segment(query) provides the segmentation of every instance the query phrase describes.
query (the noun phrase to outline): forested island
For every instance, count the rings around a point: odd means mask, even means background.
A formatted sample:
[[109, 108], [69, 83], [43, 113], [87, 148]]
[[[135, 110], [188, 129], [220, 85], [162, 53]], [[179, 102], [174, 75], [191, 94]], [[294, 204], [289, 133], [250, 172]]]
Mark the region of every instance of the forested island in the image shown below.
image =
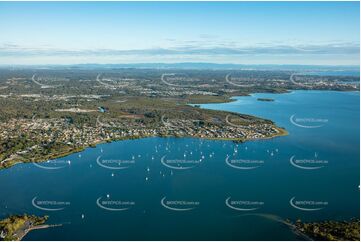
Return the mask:
[[267, 98], [257, 98], [258, 101], [271, 102], [275, 101], [273, 100], [275, 99]]

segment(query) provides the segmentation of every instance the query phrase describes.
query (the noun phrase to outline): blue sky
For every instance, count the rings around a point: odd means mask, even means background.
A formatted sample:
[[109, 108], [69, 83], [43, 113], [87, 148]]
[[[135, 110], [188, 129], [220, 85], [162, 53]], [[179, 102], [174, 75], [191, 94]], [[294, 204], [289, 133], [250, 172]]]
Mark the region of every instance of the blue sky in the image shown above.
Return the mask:
[[59, 64], [94, 63], [195, 62], [254, 64], [300, 64], [323, 65], [359, 65], [359, 45], [360, 27], [359, 2], [0, 2], [0, 64]]

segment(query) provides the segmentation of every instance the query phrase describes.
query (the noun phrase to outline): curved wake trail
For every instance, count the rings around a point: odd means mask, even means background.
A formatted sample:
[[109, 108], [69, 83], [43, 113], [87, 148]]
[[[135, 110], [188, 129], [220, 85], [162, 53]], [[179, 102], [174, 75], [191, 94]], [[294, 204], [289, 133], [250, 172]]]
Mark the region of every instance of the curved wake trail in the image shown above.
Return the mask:
[[281, 217], [277, 215], [272, 214], [260, 213], [246, 213], [248, 214], [244, 214], [235, 216], [235, 217], [254, 216], [262, 217], [272, 221], [280, 223], [285, 225], [289, 227], [293, 233], [305, 239], [305, 240], [309, 240], [312, 241], [312, 238], [298, 230], [296, 226], [293, 224], [287, 221]]

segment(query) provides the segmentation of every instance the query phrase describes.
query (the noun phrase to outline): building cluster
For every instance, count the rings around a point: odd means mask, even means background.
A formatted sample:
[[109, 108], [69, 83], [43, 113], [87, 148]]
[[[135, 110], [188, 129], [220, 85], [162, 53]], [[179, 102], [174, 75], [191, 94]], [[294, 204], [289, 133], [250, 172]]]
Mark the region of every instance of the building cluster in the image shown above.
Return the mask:
[[273, 124], [263, 123], [252, 124], [232, 126], [222, 122], [209, 123], [201, 124], [204, 122], [197, 120], [186, 120], [174, 119], [172, 120], [168, 120], [165, 122], [165, 126], [167, 134], [170, 135], [180, 137], [184, 136], [204, 138], [215, 139], [224, 139], [241, 140], [260, 139], [276, 135], [280, 132]]
[[87, 123], [80, 125], [73, 124], [66, 119], [12, 119], [7, 122], [0, 124], [1, 157], [0, 158], [0, 166], [20, 158], [27, 160], [34, 161], [34, 154], [52, 156], [56, 157], [60, 153], [94, 145], [100, 142], [133, 138], [157, 136], [196, 137], [214, 139], [234, 139], [238, 140], [257, 139], [277, 135], [278, 131], [273, 124], [261, 123], [249, 124], [242, 126], [233, 126], [222, 123], [212, 123], [195, 120], [169, 119], [163, 122], [151, 122], [146, 124], [132, 119], [118, 119], [116, 122], [103, 120], [101, 122]]

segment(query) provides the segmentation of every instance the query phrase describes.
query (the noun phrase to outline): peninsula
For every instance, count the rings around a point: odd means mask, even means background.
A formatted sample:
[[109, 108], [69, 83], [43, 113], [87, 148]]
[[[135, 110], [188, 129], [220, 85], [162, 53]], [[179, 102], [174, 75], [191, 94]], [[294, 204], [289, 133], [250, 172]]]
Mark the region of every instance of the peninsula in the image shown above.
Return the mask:
[[16, 215], [10, 216], [0, 221], [0, 240], [6, 240], [17, 241], [21, 240], [25, 237], [27, 233], [33, 230], [39, 229], [43, 229], [56, 226], [54, 225], [46, 225], [45, 223], [49, 216], [40, 217], [33, 215], [28, 215]]

